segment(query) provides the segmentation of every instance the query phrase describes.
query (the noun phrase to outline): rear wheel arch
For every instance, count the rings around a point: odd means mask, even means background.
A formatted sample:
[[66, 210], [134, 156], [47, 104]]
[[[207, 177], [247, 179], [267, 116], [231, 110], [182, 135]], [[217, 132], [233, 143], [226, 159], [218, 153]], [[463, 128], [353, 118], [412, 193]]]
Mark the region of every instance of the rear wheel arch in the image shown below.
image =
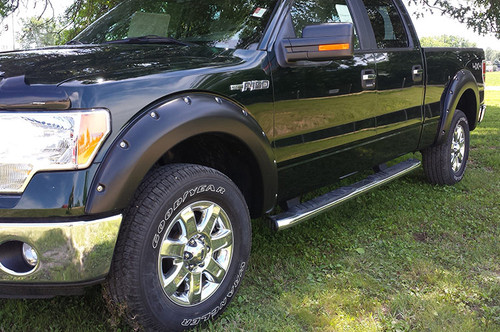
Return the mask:
[[477, 124], [478, 104], [478, 99], [476, 99], [476, 95], [472, 89], [467, 89], [461, 96], [459, 100], [456, 108], [462, 111], [466, 116], [468, 120], [470, 131], [474, 130]]
[[450, 130], [452, 120], [457, 109], [460, 109], [467, 117], [471, 131], [474, 129], [478, 121], [479, 107], [479, 91], [477, 81], [471, 72], [465, 69], [458, 72], [450, 82], [444, 92], [441, 101], [441, 113], [442, 111], [441, 121], [435, 145], [439, 145], [446, 139], [448, 131]]

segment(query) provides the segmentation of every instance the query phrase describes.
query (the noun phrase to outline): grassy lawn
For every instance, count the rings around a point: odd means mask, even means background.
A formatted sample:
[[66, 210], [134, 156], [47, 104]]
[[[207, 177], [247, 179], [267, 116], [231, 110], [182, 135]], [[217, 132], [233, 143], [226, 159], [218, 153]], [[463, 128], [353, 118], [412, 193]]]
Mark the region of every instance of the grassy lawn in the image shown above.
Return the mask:
[[486, 82], [487, 86], [500, 86], [500, 72], [488, 72], [486, 75]]
[[[500, 118], [500, 92], [487, 91], [487, 99], [489, 107], [484, 121], [471, 136], [470, 162], [464, 181], [452, 187], [439, 187], [426, 184], [422, 168], [415, 172], [301, 225], [279, 233], [272, 233], [262, 220], [253, 220], [254, 232], [251, 262], [240, 291], [222, 317], [207, 328], [211, 331], [319, 331], [332, 330], [372, 331], [379, 330], [404, 331], [500, 331], [500, 325]], [[130, 331], [124, 322], [112, 318], [100, 296], [100, 287], [93, 287], [82, 297], [62, 297], [46, 300], [0, 300], [0, 331]]]

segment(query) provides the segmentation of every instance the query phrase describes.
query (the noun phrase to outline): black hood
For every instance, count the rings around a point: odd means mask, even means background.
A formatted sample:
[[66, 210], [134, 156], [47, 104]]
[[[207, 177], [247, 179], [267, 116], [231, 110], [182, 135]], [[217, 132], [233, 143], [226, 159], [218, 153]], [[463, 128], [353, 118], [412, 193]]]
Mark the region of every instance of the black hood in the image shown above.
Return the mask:
[[72, 79], [90, 76], [103, 75], [122, 75], [128, 73], [132, 76], [146, 75], [157, 71], [180, 70], [237, 63], [232, 57], [231, 53], [215, 48], [196, 46], [158, 45], [113, 44], [115, 45], [77, 46], [65, 46], [26, 51], [8, 52], [0, 53], [0, 77], [8, 78], [24, 75], [26, 84], [31, 85], [41, 84], [48, 85], [56, 85]]
[[241, 59], [233, 56], [233, 52], [220, 49], [199, 46], [114, 44], [115, 45], [98, 45], [64, 46], [26, 51], [8, 52], [0, 53], [0, 108], [39, 108], [68, 109], [71, 105], [68, 96], [64, 90], [57, 87], [64, 83], [77, 80], [84, 84], [93, 84], [100, 80], [115, 81], [161, 73], [166, 73], [174, 71], [184, 71], [192, 69], [221, 67], [240, 63]]

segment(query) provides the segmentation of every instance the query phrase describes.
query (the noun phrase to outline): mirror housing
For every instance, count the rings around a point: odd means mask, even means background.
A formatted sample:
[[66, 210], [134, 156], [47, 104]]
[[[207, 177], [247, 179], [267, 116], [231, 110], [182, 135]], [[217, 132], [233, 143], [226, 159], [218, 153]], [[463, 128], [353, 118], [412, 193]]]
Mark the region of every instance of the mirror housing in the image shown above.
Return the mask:
[[323, 61], [339, 59], [348, 59], [353, 57], [354, 51], [354, 31], [352, 23], [326, 23], [328, 24], [311, 25], [304, 27], [302, 34], [302, 38], [284, 39], [280, 42], [286, 63], [291, 63], [303, 60], [314, 61]]

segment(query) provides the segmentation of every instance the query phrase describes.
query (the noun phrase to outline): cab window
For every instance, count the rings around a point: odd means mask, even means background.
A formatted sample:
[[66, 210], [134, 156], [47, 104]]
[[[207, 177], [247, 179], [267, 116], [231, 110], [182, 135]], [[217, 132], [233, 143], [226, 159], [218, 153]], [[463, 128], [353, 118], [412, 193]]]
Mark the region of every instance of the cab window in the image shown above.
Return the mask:
[[363, 0], [375, 35], [376, 44], [379, 49], [392, 48], [405, 48], [409, 46], [408, 37], [405, 28], [398, 11], [392, 0]]

